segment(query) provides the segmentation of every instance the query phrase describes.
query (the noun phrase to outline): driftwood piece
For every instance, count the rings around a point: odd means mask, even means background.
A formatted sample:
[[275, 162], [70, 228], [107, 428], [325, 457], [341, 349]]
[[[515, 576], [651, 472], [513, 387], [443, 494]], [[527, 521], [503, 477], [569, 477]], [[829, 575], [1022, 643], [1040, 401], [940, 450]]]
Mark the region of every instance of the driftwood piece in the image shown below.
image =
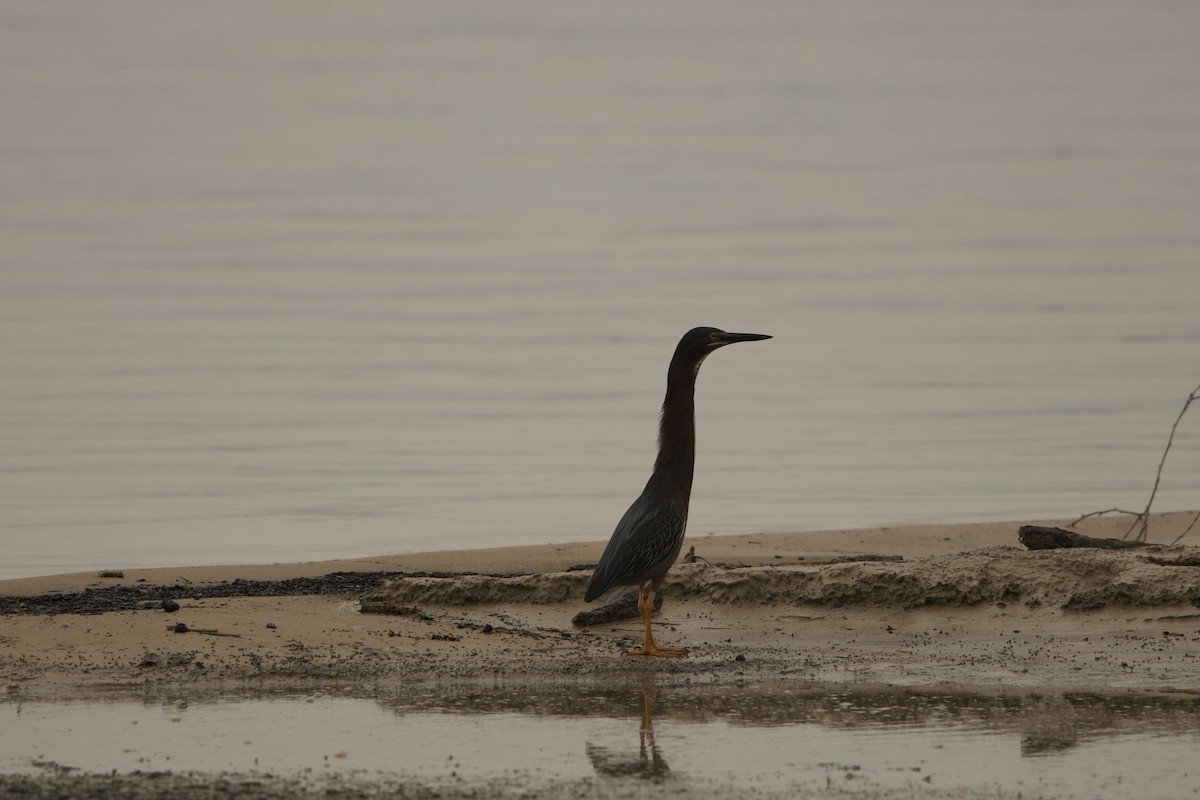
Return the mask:
[[[586, 627], [629, 619], [636, 619], [641, 617], [637, 607], [638, 587], [627, 587], [621, 591], [616, 593], [598, 607], [582, 611], [576, 614], [571, 622], [577, 627]], [[654, 600], [654, 611], [660, 610], [663, 604], [663, 595], [656, 592]]]
[[1060, 528], [1026, 525], [1020, 528], [1018, 534], [1020, 542], [1031, 550], [1074, 548], [1123, 549], [1150, 546], [1145, 542], [1119, 539], [1091, 537]]

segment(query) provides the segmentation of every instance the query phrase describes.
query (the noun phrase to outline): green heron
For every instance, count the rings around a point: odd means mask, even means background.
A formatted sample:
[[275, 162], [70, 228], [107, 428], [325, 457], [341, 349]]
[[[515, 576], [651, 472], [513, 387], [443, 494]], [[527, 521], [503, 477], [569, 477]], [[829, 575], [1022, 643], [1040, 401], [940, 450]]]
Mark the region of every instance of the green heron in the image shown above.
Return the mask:
[[732, 343], [770, 339], [768, 335], [726, 332], [710, 327], [698, 327], [689, 331], [680, 339], [669, 367], [666, 393], [662, 408], [657, 458], [651, 475], [643, 491], [620, 520], [597, 565], [584, 599], [589, 603], [616, 586], [638, 586], [637, 606], [644, 626], [644, 642], [642, 646], [625, 654], [671, 657], [683, 656], [685, 649], [658, 646], [652, 637], [651, 622], [655, 592], [678, 556], [684, 537], [693, 478], [695, 455], [694, 387], [700, 365], [712, 351]]

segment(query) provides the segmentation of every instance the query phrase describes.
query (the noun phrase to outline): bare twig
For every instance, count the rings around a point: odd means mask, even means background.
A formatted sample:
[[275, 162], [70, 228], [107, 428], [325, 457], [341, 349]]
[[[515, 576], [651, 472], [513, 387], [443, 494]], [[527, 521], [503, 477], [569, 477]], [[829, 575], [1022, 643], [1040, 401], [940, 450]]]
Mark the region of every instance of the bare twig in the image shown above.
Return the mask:
[[[1158, 467], [1153, 488], [1144, 511], [1139, 515], [1141, 524], [1135, 539], [1137, 541], [1146, 541], [1147, 536], [1150, 510], [1160, 484], [1163, 468], [1168, 454], [1171, 448], [1176, 430], [1179, 424], [1191, 403], [1200, 397], [1200, 384], [1189, 395], [1173, 425]], [[1122, 538], [1127, 538], [1134, 529], [1138, 527], [1139, 518], [1136, 518]]]
[[1079, 517], [1066, 525], [1067, 528], [1072, 528], [1079, 523], [1087, 519], [1094, 517], [1098, 517], [1109, 514], [1126, 514], [1139, 518], [1144, 515], [1141, 513], [1118, 508], [1111, 508], [1106, 510], [1090, 512]]
[[1185, 528], [1183, 532], [1171, 542], [1172, 545], [1176, 544], [1188, 534], [1200, 519], [1200, 512], [1198, 512], [1189, 525]]

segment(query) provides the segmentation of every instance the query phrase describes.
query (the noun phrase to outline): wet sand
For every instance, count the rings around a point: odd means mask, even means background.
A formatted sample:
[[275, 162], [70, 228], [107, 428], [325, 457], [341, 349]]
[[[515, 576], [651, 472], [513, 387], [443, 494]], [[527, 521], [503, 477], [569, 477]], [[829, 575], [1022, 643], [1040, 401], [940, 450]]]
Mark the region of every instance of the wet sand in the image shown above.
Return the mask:
[[[165, 695], [184, 687], [193, 695], [332, 687], [411, 685], [415, 682], [519, 682], [525, 685], [626, 686], [652, 680], [657, 687], [754, 682], [813, 685], [956, 686], [992, 690], [1131, 691], [1194, 697], [1200, 693], [1200, 568], [1185, 565], [1200, 556], [1198, 548], [1027, 551], [1017, 543], [1018, 522], [693, 539], [697, 560], [673, 568], [655, 624], [659, 641], [688, 646], [688, 656], [674, 661], [623, 658], [620, 653], [640, 641], [640, 624], [631, 618], [585, 627], [574, 625], [590, 564], [604, 543], [390, 556], [356, 561], [123, 571], [123, 577], [99, 578], [97, 572], [1, 582], [0, 670], [9, 700], [66, 700], [118, 694]], [[293, 796], [299, 788], [286, 780], [280, 789], [223, 775], [237, 797]], [[1170, 542], [1192, 518], [1189, 513], [1155, 515], [1151, 539]], [[1126, 519], [1089, 520], [1081, 531], [1094, 536], [1121, 536]], [[170, 791], [182, 796], [215, 777], [172, 775]], [[49, 603], [57, 594], [93, 613], [67, 613]], [[40, 778], [50, 786], [92, 779], [66, 774]], [[497, 797], [532, 790], [527, 784], [493, 788]], [[583, 789], [537, 787], [538, 792], [581, 795]], [[179, 604], [176, 611], [163, 610], [165, 596]]]

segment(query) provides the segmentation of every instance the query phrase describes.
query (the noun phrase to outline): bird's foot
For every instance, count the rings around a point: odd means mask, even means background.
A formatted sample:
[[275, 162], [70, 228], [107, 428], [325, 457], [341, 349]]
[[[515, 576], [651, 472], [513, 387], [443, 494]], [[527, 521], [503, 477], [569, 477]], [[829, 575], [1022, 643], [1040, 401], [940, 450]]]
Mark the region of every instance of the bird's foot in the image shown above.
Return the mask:
[[628, 656], [647, 656], [676, 658], [684, 656], [687, 652], [686, 648], [678, 647], [666, 647], [655, 644], [646, 644], [633, 650], [624, 652], [623, 655]]

